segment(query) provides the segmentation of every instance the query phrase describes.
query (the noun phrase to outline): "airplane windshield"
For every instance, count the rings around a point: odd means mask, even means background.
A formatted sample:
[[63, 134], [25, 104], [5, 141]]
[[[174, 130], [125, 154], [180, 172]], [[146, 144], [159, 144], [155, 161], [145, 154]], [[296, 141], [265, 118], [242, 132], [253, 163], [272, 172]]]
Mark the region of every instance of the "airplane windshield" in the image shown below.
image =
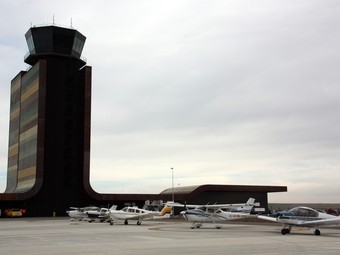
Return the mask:
[[223, 211], [219, 208], [207, 208], [206, 212], [209, 213], [215, 214], [216, 213], [220, 213]]
[[207, 208], [206, 212], [207, 211], [209, 213], [215, 213], [215, 210], [212, 208]]
[[298, 207], [292, 209], [288, 212], [290, 212], [297, 216], [306, 217], [318, 217], [318, 212], [310, 208]]

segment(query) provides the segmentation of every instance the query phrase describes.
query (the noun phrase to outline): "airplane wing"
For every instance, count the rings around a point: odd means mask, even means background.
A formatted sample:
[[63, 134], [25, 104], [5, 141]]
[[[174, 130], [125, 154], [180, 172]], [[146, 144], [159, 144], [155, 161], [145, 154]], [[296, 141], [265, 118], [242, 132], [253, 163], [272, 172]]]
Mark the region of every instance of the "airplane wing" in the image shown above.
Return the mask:
[[248, 206], [255, 206], [255, 199], [253, 198], [249, 198], [247, 202], [246, 203], [232, 204], [221, 204], [207, 205], [204, 207], [209, 208], [234, 208]]
[[279, 222], [278, 218], [267, 216], [261, 215], [256, 216], [260, 219], [261, 219], [269, 221], [280, 223], [280, 220]]
[[180, 207], [195, 208], [203, 205], [198, 205], [182, 204], [177, 202], [173, 202], [171, 201], [169, 202], [168, 202], [164, 205], [171, 207]]
[[232, 208], [241, 207], [247, 205], [244, 203], [242, 204], [221, 204], [205, 205], [206, 208], [218, 209], [220, 208], [224, 209], [222, 208]]
[[176, 202], [172, 202], [172, 201], [166, 203], [166, 205], [174, 207], [178, 207], [195, 208], [204, 206], [206, 208], [218, 209], [221, 208], [223, 209], [228, 208], [234, 208], [246, 206], [254, 206], [255, 204], [255, 199], [250, 197], [246, 203], [232, 204], [215, 204], [199, 205], [181, 204]]

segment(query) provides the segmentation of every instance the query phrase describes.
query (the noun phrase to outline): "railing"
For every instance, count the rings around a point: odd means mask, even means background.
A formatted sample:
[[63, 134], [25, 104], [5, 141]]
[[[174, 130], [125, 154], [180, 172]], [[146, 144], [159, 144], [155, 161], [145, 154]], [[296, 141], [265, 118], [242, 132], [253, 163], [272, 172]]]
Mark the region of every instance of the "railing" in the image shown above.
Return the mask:
[[60, 25], [53, 22], [54, 23], [48, 23], [44, 24], [32, 25], [31, 23], [31, 28], [40, 27], [54, 26], [64, 28], [76, 30], [78, 29], [76, 29], [72, 26], [72, 22], [71, 21], [71, 26]]

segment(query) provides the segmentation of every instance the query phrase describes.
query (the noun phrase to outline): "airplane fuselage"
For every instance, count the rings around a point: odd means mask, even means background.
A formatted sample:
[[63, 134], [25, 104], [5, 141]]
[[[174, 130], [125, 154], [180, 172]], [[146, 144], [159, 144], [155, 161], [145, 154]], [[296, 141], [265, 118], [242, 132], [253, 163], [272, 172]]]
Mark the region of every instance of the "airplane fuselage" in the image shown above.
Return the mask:
[[69, 210], [71, 211], [67, 211], [67, 213], [71, 219], [82, 219], [87, 216], [86, 215], [84, 212], [76, 210]]
[[236, 220], [242, 218], [247, 218], [249, 217], [249, 213], [239, 213], [225, 212], [221, 210], [217, 210], [216, 212], [209, 212], [199, 209], [193, 209], [191, 210], [187, 210], [182, 212], [183, 217], [187, 220], [193, 222], [222, 222], [230, 220]]
[[[121, 210], [119, 210], [111, 211], [111, 214], [114, 218], [123, 220], [130, 219], [139, 219], [139, 217], [142, 218], [152, 218], [150, 217], [154, 216], [149, 214], [152, 213], [146, 210], [133, 207], [126, 207]], [[156, 215], [157, 214], [155, 211], [154, 215]]]
[[320, 235], [320, 227], [327, 225], [327, 226], [340, 224], [340, 218], [337, 216], [319, 212], [311, 208], [301, 206], [292, 209], [287, 212], [280, 212], [273, 214], [270, 216], [258, 216], [258, 218], [279, 223], [283, 224], [283, 227], [280, 232], [284, 235], [290, 233], [293, 226], [303, 227], [308, 228], [313, 228], [315, 235]]

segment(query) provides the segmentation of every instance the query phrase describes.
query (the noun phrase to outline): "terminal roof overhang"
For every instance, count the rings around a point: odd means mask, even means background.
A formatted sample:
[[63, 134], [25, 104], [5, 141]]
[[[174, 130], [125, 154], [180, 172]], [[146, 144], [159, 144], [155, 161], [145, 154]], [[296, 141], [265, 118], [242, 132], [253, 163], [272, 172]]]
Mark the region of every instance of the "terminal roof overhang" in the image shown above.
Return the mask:
[[185, 199], [189, 200], [195, 197], [199, 194], [203, 192], [212, 192], [210, 191], [219, 192], [252, 192], [256, 193], [283, 192], [287, 192], [287, 186], [267, 186], [245, 185], [223, 185], [209, 184], [205, 184], [207, 185], [202, 185], [188, 186], [169, 188], [160, 193], [161, 196], [170, 195], [174, 193], [177, 197], [177, 198], [182, 197]]

